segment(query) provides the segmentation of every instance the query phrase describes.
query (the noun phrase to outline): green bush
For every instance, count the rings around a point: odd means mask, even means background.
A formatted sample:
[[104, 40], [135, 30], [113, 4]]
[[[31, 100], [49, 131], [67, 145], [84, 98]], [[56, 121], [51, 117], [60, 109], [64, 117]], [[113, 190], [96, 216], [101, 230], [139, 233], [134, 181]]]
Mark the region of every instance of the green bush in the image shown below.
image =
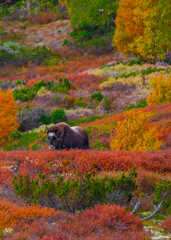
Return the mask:
[[62, 46], [66, 46], [67, 45], [69, 41], [66, 39], [64, 39]]
[[59, 122], [66, 122], [67, 120], [67, 118], [65, 112], [61, 107], [60, 109], [56, 109], [51, 112], [50, 119], [51, 123], [54, 123], [55, 124]]
[[127, 112], [128, 111], [132, 109], [138, 108], [142, 108], [147, 106], [147, 101], [145, 100], [140, 100], [140, 102], [136, 105], [132, 104], [132, 105], [126, 107]]
[[16, 89], [13, 91], [13, 95], [15, 100], [26, 101], [32, 100], [32, 99], [36, 97], [38, 91], [43, 87], [45, 87], [49, 89], [52, 87], [53, 83], [53, 81], [50, 81], [46, 82], [43, 80], [39, 81], [41, 82], [36, 83], [32, 86], [29, 88]]
[[15, 89], [13, 92], [13, 96], [15, 100], [19, 100], [25, 102], [23, 101], [27, 101], [31, 100], [36, 97], [36, 92], [31, 88], [23, 88], [21, 89]]
[[46, 124], [47, 125], [51, 123], [51, 121], [50, 116], [44, 115], [42, 115], [39, 120], [39, 122], [43, 123], [41, 124]]
[[73, 87], [70, 82], [69, 82], [67, 78], [64, 79], [60, 78], [59, 77], [59, 82], [57, 83], [55, 83], [55, 85], [51, 87], [50, 91], [53, 92], [69, 93], [67, 92]]
[[107, 41], [105, 41], [104, 37], [100, 37], [98, 38], [93, 38], [80, 45], [82, 47], [92, 47], [99, 48], [103, 46], [104, 46], [104, 47], [108, 45]]
[[12, 49], [14, 51], [19, 51], [20, 47], [20, 44], [16, 42], [10, 41], [6, 42], [4, 42], [4, 46], [5, 46]]
[[60, 55], [58, 54], [54, 54], [48, 57], [48, 58], [43, 61], [45, 62], [43, 62], [45, 66], [54, 66], [54, 65], [58, 66], [59, 65], [59, 61]]
[[142, 65], [143, 64], [143, 60], [139, 59], [135, 59], [137, 60], [131, 60], [125, 63], [122, 63], [127, 65], [129, 66], [132, 66], [136, 64], [137, 65]]
[[75, 29], [71, 32], [70, 36], [74, 37], [76, 41], [87, 40], [91, 37], [93, 32], [92, 33], [92, 28], [89, 29], [87, 26], [85, 29], [81, 28]]
[[99, 102], [103, 99], [103, 95], [99, 92], [95, 93], [90, 96], [90, 101], [94, 100], [98, 102]]
[[86, 103], [82, 101], [82, 97], [80, 96], [79, 98], [75, 100], [75, 104], [79, 107], [86, 107], [87, 104]]
[[111, 100], [110, 102], [109, 98], [105, 98], [104, 101], [107, 111], [108, 110], [111, 108]]
[[35, 62], [33, 63], [39, 64], [43, 63], [44, 59], [48, 58], [50, 54], [50, 50], [47, 49], [45, 45], [41, 47], [38, 46], [33, 48], [30, 48], [25, 45], [20, 46], [19, 43], [8, 41], [9, 42], [4, 42], [3, 46], [0, 49], [0, 63], [3, 67], [4, 64], [9, 64], [22, 65], [26, 64], [30, 61]]
[[[135, 168], [129, 172], [128, 177], [123, 173], [118, 179], [106, 177], [100, 177], [94, 176], [90, 173], [83, 175], [78, 172], [77, 176], [64, 177], [64, 175], [58, 174], [55, 182], [48, 179], [43, 175], [39, 173], [39, 178], [35, 179], [30, 178], [29, 174], [25, 175], [19, 174], [13, 178], [13, 183], [16, 194], [25, 199], [25, 201], [36, 204], [39, 204], [43, 202], [57, 209], [59, 208], [59, 201], [64, 209], [70, 212], [74, 212], [83, 210], [83, 209], [91, 207], [97, 204], [108, 203], [124, 204], [130, 202], [132, 194], [137, 187], [135, 180], [137, 173]], [[51, 167], [53, 168], [53, 163]]]
[[12, 133], [11, 136], [14, 140], [20, 139], [22, 136], [21, 132], [17, 131], [16, 131]]
[[47, 93], [47, 91], [45, 87], [41, 87], [39, 91], [37, 92], [37, 96], [41, 96]]
[[[7, 145], [3, 150], [9, 151], [19, 149], [23, 149], [28, 150], [32, 148], [29, 145], [33, 143], [35, 140], [39, 138], [37, 133], [33, 132], [27, 132], [22, 134], [19, 132], [16, 133], [12, 134], [13, 137], [14, 135], [14, 140]], [[39, 147], [41, 146], [36, 146]], [[34, 150], [33, 148], [32, 150]]]
[[[37, 94], [38, 92], [38, 96], [43, 90], [44, 93], [48, 90], [52, 92], [56, 91], [57, 92], [68, 93], [69, 90], [73, 87], [66, 77], [65, 79], [59, 78], [59, 82], [58, 83], [54, 83], [54, 81], [49, 81], [45, 82], [44, 80], [39, 81], [29, 88], [23, 87], [25, 88], [20, 89], [16, 89], [13, 91], [13, 95], [15, 100], [26, 101], [27, 101], [31, 100], [37, 96]], [[41, 89], [42, 91], [40, 91]]]
[[[148, 75], [155, 72], [159, 72], [164, 70], [166, 69], [160, 68], [156, 69], [158, 68], [153, 68], [149, 67], [149, 68], [141, 70], [142, 71], [138, 70], [133, 71], [135, 72], [131, 72], [128, 74], [123, 74], [122, 73], [121, 78], [125, 78], [134, 77], [141, 73], [142, 75], [143, 76]], [[133, 65], [129, 65], [127, 66], [131, 66]]]
[[159, 182], [156, 187], [154, 193], [154, 197], [153, 202], [156, 206], [159, 202], [163, 201], [162, 204], [162, 209], [166, 212], [167, 212], [168, 215], [171, 215], [171, 181], [169, 180], [164, 180], [163, 182]]
[[6, 30], [0, 23], [0, 36], [3, 36], [7, 34]]

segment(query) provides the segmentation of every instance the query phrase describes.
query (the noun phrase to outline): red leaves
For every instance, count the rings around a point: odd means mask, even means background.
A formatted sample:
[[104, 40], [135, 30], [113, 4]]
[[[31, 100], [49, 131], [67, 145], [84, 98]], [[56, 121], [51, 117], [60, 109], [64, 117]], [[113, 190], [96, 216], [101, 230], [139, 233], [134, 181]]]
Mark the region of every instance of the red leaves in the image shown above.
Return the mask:
[[82, 150], [64, 150], [62, 151], [36, 151], [38, 152], [30, 151], [16, 151], [6, 152], [0, 151], [0, 158], [6, 165], [10, 165], [19, 166], [22, 173], [27, 172], [33, 176], [40, 172], [45, 174], [61, 172], [74, 172], [81, 171], [85, 173], [92, 171], [94, 172], [103, 171], [108, 171], [115, 170], [126, 171], [136, 165], [137, 169], [139, 168], [156, 172], [167, 172], [171, 171], [171, 151], [147, 152], [139, 152], [117, 151], [113, 151], [113, 152], [89, 150], [86, 151]]
[[167, 232], [171, 233], [171, 218], [169, 215], [162, 224], [162, 228]]
[[10, 170], [8, 169], [10, 168], [2, 167], [0, 169], [0, 184], [6, 184], [10, 182], [12, 178], [12, 174]]
[[30, 24], [46, 24], [50, 22], [58, 19], [58, 13], [52, 12], [48, 12], [48, 11], [44, 13], [40, 13], [34, 16], [33, 15], [29, 15], [28, 18], [27, 18]]
[[143, 225], [141, 221], [131, 213], [130, 212], [126, 212], [124, 207], [122, 207], [115, 205], [116, 204], [112, 205], [106, 204], [108, 205], [98, 205], [94, 207], [95, 208], [89, 210], [85, 210], [81, 216], [80, 214], [80, 220], [84, 222], [88, 221], [89, 223], [91, 220], [91, 224], [97, 227], [99, 226], [104, 228], [108, 228], [113, 230], [116, 231], [120, 230], [118, 231], [139, 230], [137, 231], [142, 230]]
[[143, 225], [141, 221], [136, 217], [132, 213], [126, 212], [125, 208], [119, 206], [115, 205], [99, 205], [89, 210], [85, 210], [82, 214], [78, 215], [73, 219], [68, 222], [67, 225], [63, 225], [63, 231], [73, 233], [73, 239], [97, 239], [104, 240], [106, 239], [111, 240], [122, 239], [120, 240], [132, 239], [141, 240], [145, 237], [149, 237], [144, 233], [142, 231]]
[[73, 85], [77, 87], [86, 88], [87, 90], [91, 90], [95, 87], [101, 83], [104, 78], [104, 77], [99, 76], [91, 74], [83, 73], [79, 73], [81, 74], [74, 74], [69, 76], [68, 79], [69, 81], [73, 83]]
[[[8, 202], [0, 201], [0, 211], [2, 218], [0, 219], [0, 223], [2, 227], [7, 229], [12, 227], [12, 231], [10, 234], [10, 239], [33, 239], [56, 240], [65, 240], [69, 239], [80, 240], [90, 239], [95, 240], [95, 239], [106, 240], [106, 239], [111, 240], [125, 240], [129, 239], [136, 240], [141, 240], [146, 237], [147, 239], [147, 234], [142, 231], [143, 226], [141, 221], [131, 213], [127, 212], [124, 207], [120, 207], [116, 205], [101, 205], [96, 207], [89, 210], [85, 210], [83, 213], [71, 215], [71, 214], [61, 211], [56, 211], [44, 207], [44, 208], [37, 206], [25, 207], [27, 206], [18, 206], [11, 204]], [[5, 233], [4, 237], [9, 237], [9, 233]]]

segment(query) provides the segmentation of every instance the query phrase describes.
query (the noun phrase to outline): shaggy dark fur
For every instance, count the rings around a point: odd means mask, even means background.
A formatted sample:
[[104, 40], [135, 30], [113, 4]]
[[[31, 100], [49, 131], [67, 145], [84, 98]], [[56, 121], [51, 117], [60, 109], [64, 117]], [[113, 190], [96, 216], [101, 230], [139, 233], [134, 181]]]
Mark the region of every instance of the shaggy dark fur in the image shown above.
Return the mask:
[[73, 127], [69, 127], [66, 123], [63, 123], [61, 122], [49, 128], [49, 129], [47, 132], [48, 145], [51, 150], [56, 149], [89, 149], [89, 141], [88, 136], [85, 130], [82, 128], [78, 126]]

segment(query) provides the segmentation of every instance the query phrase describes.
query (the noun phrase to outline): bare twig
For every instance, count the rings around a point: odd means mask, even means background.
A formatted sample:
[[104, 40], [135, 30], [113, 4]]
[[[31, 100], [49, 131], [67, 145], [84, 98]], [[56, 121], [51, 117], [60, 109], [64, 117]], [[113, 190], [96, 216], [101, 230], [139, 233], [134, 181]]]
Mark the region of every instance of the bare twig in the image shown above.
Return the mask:
[[142, 220], [143, 221], [148, 219], [152, 217], [155, 213], [159, 211], [162, 205], [168, 194], [168, 192], [165, 192], [163, 195], [163, 199], [159, 202], [157, 206], [154, 206], [154, 208], [151, 212], [150, 215], [140, 220]]

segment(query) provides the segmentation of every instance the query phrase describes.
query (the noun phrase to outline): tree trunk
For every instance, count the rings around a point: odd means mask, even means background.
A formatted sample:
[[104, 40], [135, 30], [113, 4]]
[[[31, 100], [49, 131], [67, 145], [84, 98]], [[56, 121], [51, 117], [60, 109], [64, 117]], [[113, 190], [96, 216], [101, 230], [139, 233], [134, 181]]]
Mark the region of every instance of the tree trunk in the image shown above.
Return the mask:
[[27, 9], [30, 10], [30, 0], [26, 0], [27, 5]]

